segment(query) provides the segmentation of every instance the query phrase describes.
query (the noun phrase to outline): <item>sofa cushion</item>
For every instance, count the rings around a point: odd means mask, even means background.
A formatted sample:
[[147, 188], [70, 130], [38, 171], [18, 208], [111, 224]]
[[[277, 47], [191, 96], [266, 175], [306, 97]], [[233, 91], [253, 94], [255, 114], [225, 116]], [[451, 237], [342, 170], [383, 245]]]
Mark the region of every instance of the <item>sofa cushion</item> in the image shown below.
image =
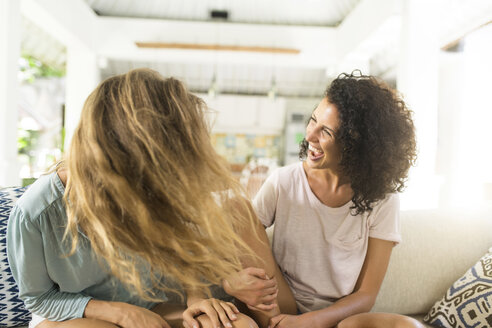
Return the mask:
[[11, 209], [15, 202], [22, 194], [26, 188], [13, 187], [9, 188], [0, 189], [0, 274], [0, 321], [2, 327], [15, 327], [28, 324], [31, 318], [31, 316], [24, 306], [23, 301], [18, 298], [18, 289], [9, 267], [8, 262], [6, 248], [6, 236], [7, 224]]
[[488, 253], [484, 256], [450, 287], [442, 299], [436, 302], [424, 319], [424, 321], [438, 327], [452, 328], [459, 327], [492, 327], [492, 247]]
[[409, 316], [415, 319], [421, 323], [421, 325], [425, 328], [432, 328], [435, 326], [432, 326], [424, 321], [424, 318], [426, 314], [425, 313], [423, 314], [417, 314], [411, 315]]
[[401, 221], [402, 243], [394, 247], [386, 276], [381, 287], [373, 311], [405, 314], [409, 315], [425, 313], [446, 293], [447, 289], [469, 269], [492, 246], [492, 208], [487, 206], [479, 208], [401, 211]]

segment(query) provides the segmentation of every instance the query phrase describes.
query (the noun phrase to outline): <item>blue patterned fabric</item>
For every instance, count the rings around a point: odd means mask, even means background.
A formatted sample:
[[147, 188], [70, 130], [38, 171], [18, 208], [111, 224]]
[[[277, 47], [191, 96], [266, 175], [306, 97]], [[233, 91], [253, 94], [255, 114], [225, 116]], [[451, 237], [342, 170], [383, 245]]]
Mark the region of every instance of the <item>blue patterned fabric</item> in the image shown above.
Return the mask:
[[481, 259], [450, 287], [444, 297], [435, 304], [424, 319], [424, 321], [436, 327], [455, 328], [484, 328], [492, 327], [492, 248]]
[[0, 327], [14, 327], [27, 325], [31, 318], [31, 314], [25, 309], [23, 301], [18, 298], [18, 288], [14, 280], [9, 267], [6, 250], [6, 232], [8, 219], [11, 209], [15, 202], [23, 193], [27, 187], [13, 187], [0, 189], [0, 275]]

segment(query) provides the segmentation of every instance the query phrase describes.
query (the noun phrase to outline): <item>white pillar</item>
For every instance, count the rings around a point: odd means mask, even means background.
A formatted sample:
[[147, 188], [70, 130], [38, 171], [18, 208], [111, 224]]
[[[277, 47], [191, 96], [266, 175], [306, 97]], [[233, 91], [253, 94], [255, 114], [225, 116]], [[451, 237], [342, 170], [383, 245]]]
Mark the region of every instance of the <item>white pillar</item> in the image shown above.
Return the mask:
[[0, 3], [0, 187], [5, 186], [12, 186], [20, 184], [19, 171], [17, 160], [17, 131], [18, 109], [19, 86], [18, 77], [19, 66], [18, 62], [20, 54], [20, 35], [21, 25], [20, 4], [20, 0], [2, 0]]
[[75, 44], [67, 46], [66, 93], [65, 122], [65, 149], [68, 149], [72, 135], [79, 121], [82, 108], [85, 101], [88, 96], [100, 82], [100, 71], [98, 65], [97, 57], [96, 53], [84, 46]]
[[[443, 52], [440, 53], [439, 74], [439, 113], [440, 117], [439, 140], [439, 145], [437, 163], [437, 169], [439, 174], [444, 178], [441, 186], [439, 206], [444, 208], [459, 205], [458, 202], [464, 197], [469, 196], [474, 199], [478, 194], [475, 192], [462, 192], [469, 187], [466, 183], [470, 172], [463, 171], [462, 164], [477, 163], [475, 160], [470, 161], [470, 158], [463, 157], [469, 147], [475, 144], [483, 146], [479, 143], [467, 144], [463, 144], [462, 141], [469, 133], [468, 129], [475, 130], [475, 124], [469, 125], [462, 119], [463, 107], [468, 112], [470, 106], [466, 106], [466, 98], [463, 91], [466, 87], [465, 78], [465, 57], [463, 52]], [[470, 205], [467, 198], [467, 205]], [[472, 118], [476, 121], [476, 116]], [[466, 187], [462, 186], [465, 182]]]
[[439, 192], [439, 180], [436, 174], [436, 162], [438, 115], [438, 59], [439, 51], [437, 23], [439, 15], [435, 1], [421, 0], [402, 0], [402, 22], [400, 56], [398, 65], [397, 88], [402, 93], [407, 104], [414, 112], [414, 121], [416, 129], [418, 152], [417, 165], [410, 172], [407, 191], [402, 195], [402, 208], [433, 208], [438, 206]]
[[477, 206], [486, 202], [490, 205], [492, 201], [492, 153], [491, 148], [492, 134], [491, 123], [492, 119], [491, 88], [490, 76], [492, 75], [492, 25], [487, 25], [466, 36], [464, 44], [464, 72], [462, 93], [463, 99], [460, 117], [460, 135], [458, 147], [459, 158], [457, 159], [458, 169], [457, 176], [462, 178], [457, 186], [454, 199], [459, 205]]

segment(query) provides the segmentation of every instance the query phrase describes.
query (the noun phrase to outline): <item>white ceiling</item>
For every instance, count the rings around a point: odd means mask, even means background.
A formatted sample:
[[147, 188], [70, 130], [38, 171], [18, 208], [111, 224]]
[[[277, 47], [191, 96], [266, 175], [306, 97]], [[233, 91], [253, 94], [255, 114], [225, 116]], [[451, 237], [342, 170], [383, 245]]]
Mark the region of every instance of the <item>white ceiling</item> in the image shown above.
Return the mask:
[[261, 66], [224, 64], [215, 66], [205, 63], [177, 63], [171, 64], [159, 62], [141, 62], [119, 61], [108, 61], [108, 66], [102, 70], [103, 77], [108, 77], [117, 72], [122, 73], [137, 67], [147, 67], [158, 71], [165, 76], [173, 76], [186, 82], [188, 88], [196, 92], [206, 93], [210, 87], [214, 75], [216, 76], [217, 92], [231, 94], [265, 95], [272, 88], [272, 82], [280, 95], [294, 97], [317, 97], [321, 96], [330, 80], [324, 69], [308, 68], [297, 68], [277, 67], [265, 68]]
[[[274, 84], [279, 96], [310, 97], [321, 95], [328, 82], [341, 72], [359, 68], [365, 73], [381, 76], [394, 83], [399, 56], [399, 46], [402, 22], [403, 0], [164, 0], [39, 0], [24, 0], [23, 12], [26, 17], [23, 24], [23, 50], [53, 65], [63, 65], [66, 59], [66, 45], [76, 41], [94, 50], [100, 60], [102, 77], [123, 73], [134, 67], [151, 67], [166, 76], [174, 76], [185, 81], [192, 91], [206, 92], [215, 77], [219, 92], [237, 94], [267, 94]], [[492, 20], [492, 0], [432, 0], [427, 3], [437, 14], [436, 20], [439, 45], [444, 46], [462, 37], [468, 32]], [[134, 42], [155, 42], [194, 45], [281, 48], [296, 49], [300, 54], [281, 54], [268, 52], [167, 49], [141, 49]], [[215, 9], [228, 11], [228, 20], [210, 19], [210, 11]]]
[[154, 0], [85, 0], [90, 7], [99, 15], [103, 16], [148, 18], [174, 20], [197, 21], [210, 21], [210, 10], [224, 10], [229, 13], [228, 22], [254, 24], [291, 25], [322, 26], [337, 26], [357, 4], [360, 0], [265, 0]]

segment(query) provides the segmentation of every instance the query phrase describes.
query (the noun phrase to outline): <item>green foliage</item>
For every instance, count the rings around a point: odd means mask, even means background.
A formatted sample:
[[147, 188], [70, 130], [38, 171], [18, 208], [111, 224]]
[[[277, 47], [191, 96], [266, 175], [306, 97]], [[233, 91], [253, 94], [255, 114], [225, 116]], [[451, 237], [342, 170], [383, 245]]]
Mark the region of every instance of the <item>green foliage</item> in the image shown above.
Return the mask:
[[30, 155], [30, 152], [36, 148], [40, 133], [40, 131], [19, 129], [18, 132], [18, 138], [17, 143], [18, 153], [21, 154]]
[[297, 144], [301, 143], [304, 138], [304, 133], [296, 133], [295, 136], [295, 143]]
[[22, 187], [28, 186], [32, 184], [36, 181], [36, 178], [23, 178], [22, 181]]
[[22, 80], [30, 83], [34, 82], [35, 79], [40, 78], [57, 77], [61, 77], [65, 76], [65, 70], [52, 67], [43, 63], [30, 55], [22, 55], [19, 61], [20, 70], [22, 78]]
[[66, 130], [64, 126], [62, 126], [61, 131], [61, 132], [60, 149], [62, 153], [64, 153], [64, 149], [66, 133]]
[[[33, 175], [42, 168], [37, 166], [46, 164], [39, 164], [36, 158], [40, 158], [42, 163], [50, 163], [56, 161], [56, 151], [51, 154], [45, 154], [44, 150], [39, 147], [46, 147], [42, 145], [39, 138], [47, 132], [40, 129], [40, 131], [27, 129], [27, 130], [20, 127], [18, 131], [17, 145], [19, 157], [24, 164], [24, 167], [28, 166], [28, 170], [25, 174]], [[22, 83], [34, 83], [36, 79], [57, 78], [65, 76], [65, 69], [54, 67], [42, 62], [31, 55], [23, 54], [19, 59], [19, 76]], [[25, 178], [23, 181], [23, 186], [31, 184], [34, 180], [33, 178]], [[62, 143], [61, 149], [63, 152], [63, 147], [64, 131], [62, 131], [60, 137]]]

